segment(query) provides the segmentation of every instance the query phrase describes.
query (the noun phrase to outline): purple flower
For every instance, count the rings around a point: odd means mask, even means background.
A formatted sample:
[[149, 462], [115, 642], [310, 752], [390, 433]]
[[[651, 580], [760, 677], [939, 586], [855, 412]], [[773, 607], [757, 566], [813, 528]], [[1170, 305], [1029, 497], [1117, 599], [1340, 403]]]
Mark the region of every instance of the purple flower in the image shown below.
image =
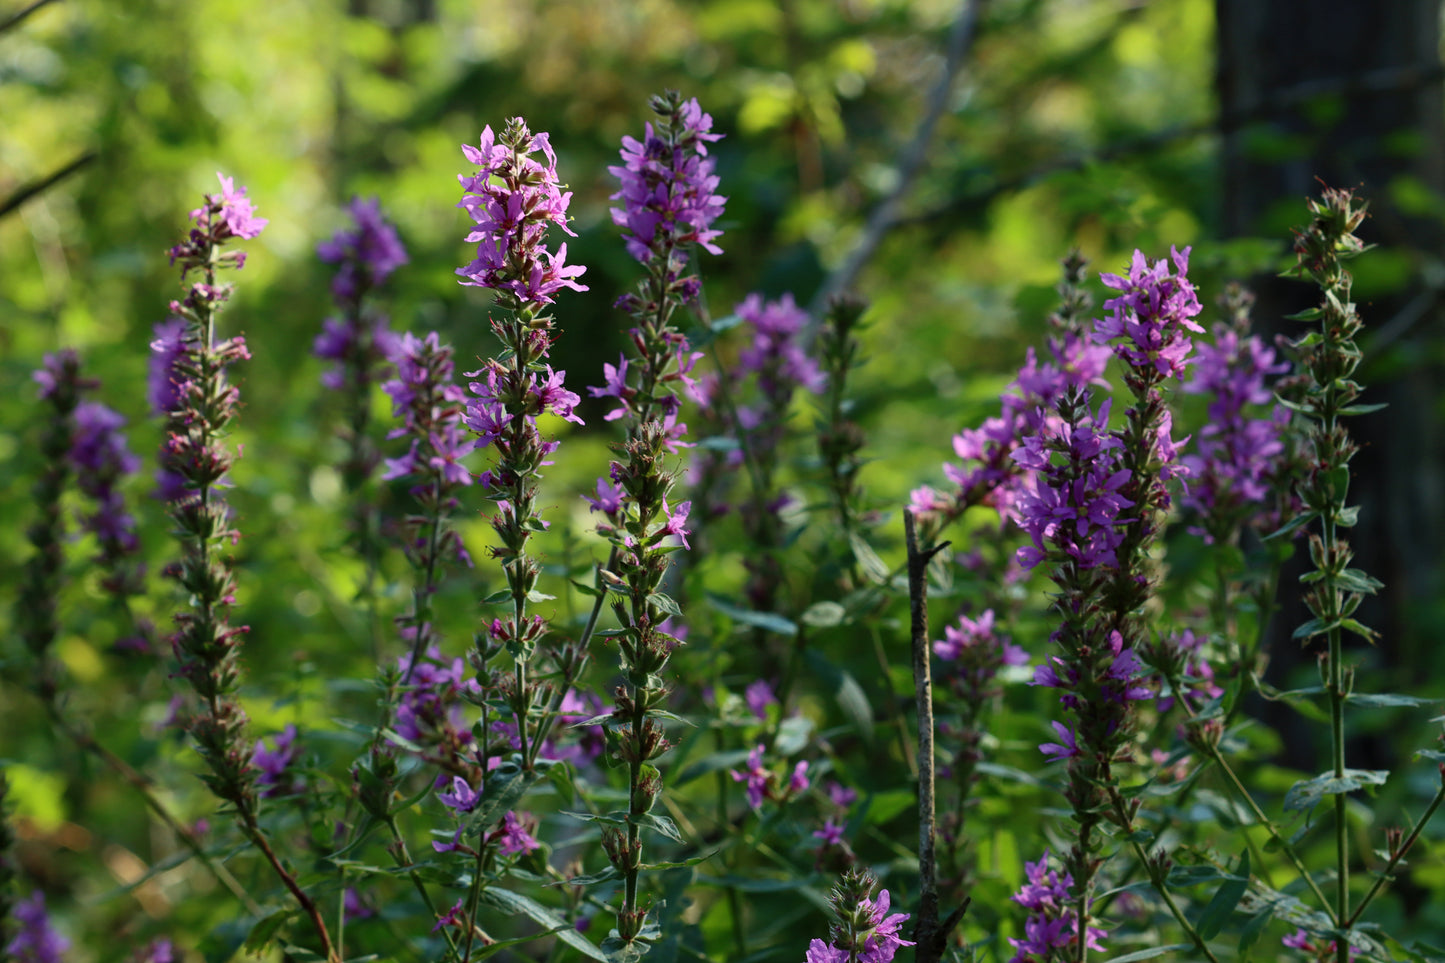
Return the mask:
[[480, 799], [480, 793], [472, 788], [468, 782], [460, 776], [454, 776], [452, 784], [453, 788], [451, 793], [437, 793], [438, 800], [458, 814], [469, 813]]
[[848, 963], [850, 956], [847, 951], [828, 944], [822, 940], [814, 938], [811, 942], [806, 954], [805, 963]]
[[596, 487], [597, 497], [583, 496], [590, 506], [589, 511], [600, 511], [611, 518], [616, 519], [622, 508], [622, 503], [625, 493], [619, 486], [612, 485], [606, 479], [598, 478]]
[[[233, 179], [225, 176], [218, 172], [217, 175], [222, 189], [219, 196], [211, 195], [210, 199], [213, 206], [219, 204], [221, 217], [232, 235], [239, 238], [250, 239], [257, 237], [270, 221], [255, 216], [254, 207], [246, 196], [246, 188], [235, 189]], [[198, 209], [191, 212], [191, 218], [200, 221], [204, 209]]]
[[1056, 721], [1050, 723], [1063, 743], [1044, 743], [1038, 747], [1044, 755], [1056, 758], [1066, 758], [1077, 757], [1082, 754], [1077, 745], [1075, 733], [1072, 727], [1067, 726], [1063, 723]]
[[777, 704], [777, 698], [770, 684], [765, 679], [757, 679], [747, 686], [744, 693], [744, 697], [749, 709], [758, 720], [765, 720], [767, 716], [766, 708], [770, 705]]
[[[76, 407], [74, 414], [75, 430], [69, 455], [76, 472], [78, 486], [95, 504], [95, 510], [82, 517], [85, 527], [96, 535], [102, 546], [99, 561], [108, 568], [113, 568], [139, 548], [134, 519], [125, 509], [124, 500], [117, 488], [127, 475], [135, 473], [140, 468], [140, 460], [129, 451], [122, 429], [126, 419], [106, 406], [96, 402], [83, 402]], [[108, 578], [118, 588], [124, 580], [124, 576], [115, 575]]]
[[824, 847], [831, 846], [841, 846], [845, 844], [843, 835], [844, 825], [835, 821], [830, 817], [825, 820], [822, 828], [813, 832], [811, 836], [821, 840]]
[[624, 229], [627, 251], [640, 261], [671, 257], [684, 261], [686, 256], [674, 248], [693, 242], [714, 255], [723, 253], [713, 241], [723, 233], [710, 227], [722, 213], [726, 199], [715, 193], [719, 180], [714, 174], [715, 162], [707, 156], [707, 143], [719, 140], [722, 135], [711, 133], [712, 119], [693, 99], [679, 105], [675, 120], [658, 132], [648, 122], [642, 142], [625, 135], [621, 155], [623, 165], [607, 168], [620, 181], [621, 189], [610, 198], [622, 201], [622, 207], [610, 209], [613, 222]]
[[153, 330], [154, 338], [150, 345], [151, 352], [148, 383], [148, 397], [153, 413], [163, 416], [178, 405], [183, 378], [176, 372], [176, 363], [187, 353], [186, 334], [186, 323], [182, 318], [172, 317], [156, 324]]
[[176, 959], [174, 947], [171, 941], [166, 938], [158, 938], [136, 952], [132, 959], [132, 963], [173, 963]]
[[347, 922], [368, 918], [376, 915], [376, 911], [370, 906], [365, 903], [356, 887], [347, 887], [344, 893], [343, 910]]
[[750, 806], [755, 810], [760, 809], [764, 799], [768, 794], [770, 786], [775, 777], [771, 772], [763, 766], [762, 758], [765, 747], [760, 744], [750, 751], [747, 758], [747, 771], [729, 770], [734, 781], [746, 783], [746, 795]]
[[1203, 329], [1192, 319], [1202, 311], [1193, 285], [1187, 279], [1189, 248], [1181, 252], [1171, 247], [1171, 256], [1178, 273], [1171, 276], [1169, 262], [1163, 259], [1150, 266], [1141, 251], [1135, 250], [1128, 275], [1101, 274], [1101, 280], [1107, 286], [1121, 292], [1118, 296], [1105, 301], [1103, 307], [1114, 311], [1109, 317], [1096, 322], [1094, 337], [1099, 344], [1117, 341], [1116, 353], [1135, 369], [1153, 368], [1159, 378], [1182, 377], [1193, 345], [1185, 332], [1202, 333]]
[[691, 506], [691, 501], [682, 502], [671, 510], [664, 499], [663, 510], [667, 522], [662, 530], [665, 534], [677, 536], [685, 548], [690, 550], [691, 546], [686, 538], [690, 531], [685, 527]]
[[517, 855], [532, 851], [540, 847], [540, 843], [533, 837], [530, 830], [535, 829], [535, 821], [529, 817], [524, 821], [509, 810], [504, 816], [499, 829], [493, 834], [499, 845], [500, 852], [505, 855]]
[[264, 739], [257, 740], [252, 758], [253, 765], [261, 772], [256, 781], [258, 786], [266, 787], [262, 793], [265, 798], [294, 794], [305, 786], [298, 774], [292, 774], [288, 777], [288, 771], [294, 761], [297, 750], [295, 744], [297, 733], [296, 726], [287, 724], [283, 732], [274, 737], [275, 749], [268, 747]]
[[808, 313], [796, 305], [791, 294], [784, 294], [780, 300], [765, 303], [760, 294], [752, 293], [733, 310], [753, 331], [752, 344], [739, 353], [739, 367], [744, 372], [755, 372], [765, 396], [775, 403], [800, 387], [814, 393], [821, 391], [827, 380], [815, 361], [807, 355], [803, 347], [802, 334], [808, 322]]
[[458, 899], [446, 914], [439, 918], [430, 931], [436, 933], [448, 926], [462, 927], [466, 916], [462, 900]]
[[[1018, 951], [1009, 963], [1025, 963], [1036, 958], [1041, 961], [1060, 958], [1057, 952], [1075, 944], [1078, 922], [1072, 890], [1074, 883], [1071, 875], [1047, 869], [1048, 855], [1047, 849], [1036, 863], [1026, 863], [1027, 882], [1012, 898], [1018, 904], [1032, 911], [1026, 921], [1023, 940], [1010, 938], [1010, 943]], [[1087, 946], [1091, 949], [1104, 949], [1100, 941], [1106, 933], [1099, 928], [1090, 925], [1087, 929]]]
[[1259, 417], [1252, 417], [1248, 409], [1273, 404], [1274, 396], [1266, 384], [1266, 378], [1288, 371], [1288, 362], [1275, 363], [1275, 353], [1256, 336], [1243, 337], [1240, 332], [1226, 325], [1216, 325], [1214, 344], [1199, 344], [1194, 375], [1183, 387], [1184, 392], [1208, 396], [1208, 420], [1199, 433], [1198, 452], [1183, 459], [1192, 479], [1184, 504], [1206, 518], [1205, 538], [1212, 542], [1215, 532], [1228, 533], [1242, 512], [1264, 503], [1270, 492], [1270, 478], [1277, 470], [1285, 450], [1282, 436], [1290, 418], [1288, 410], [1277, 404]]
[[522, 303], [553, 303], [553, 295], [566, 287], [581, 292], [588, 289], [574, 280], [585, 272], [585, 267], [565, 264], [566, 243], [560, 245], [555, 255], [544, 246], [547, 226], [554, 223], [569, 235], [576, 236], [567, 226], [567, 210], [572, 194], [561, 190], [557, 179], [556, 158], [546, 133], [531, 134], [521, 118], [514, 118], [507, 126], [500, 144], [489, 125], [483, 130], [478, 147], [461, 146], [465, 157], [478, 168], [473, 176], [458, 175], [465, 194], [458, 206], [466, 210], [477, 226], [465, 239], [478, 244], [476, 260], [457, 270], [464, 284], [507, 292]]
[[354, 197], [348, 209], [355, 225], [353, 230], [340, 230], [331, 240], [318, 244], [317, 253], [322, 261], [341, 265], [332, 283], [332, 291], [339, 302], [345, 303], [357, 301], [365, 291], [383, 283], [395, 269], [407, 263], [409, 258], [393, 227], [382, 215], [378, 199], [364, 200]]
[[898, 936], [901, 925], [911, 915], [906, 913], [886, 914], [891, 904], [888, 890], [882, 889], [876, 900], [864, 898], [860, 906], [871, 922], [872, 932], [865, 938], [858, 963], [889, 963], [893, 960], [898, 947], [916, 945]]
[[5, 948], [6, 956], [15, 963], [62, 963], [63, 955], [69, 948], [70, 942], [54, 930], [47, 914], [43, 892], [36, 890], [30, 897], [15, 904], [12, 913], [19, 926], [18, 932]]
[[803, 792], [807, 790], [810, 784], [806, 774], [809, 764], [805, 761], [799, 761], [795, 766], [789, 781], [789, 792], [795, 794]]
[[1118, 493], [1130, 479], [1130, 472], [1120, 467], [1118, 453], [1123, 444], [1105, 430], [1110, 404], [1107, 400], [1093, 417], [1086, 411], [1076, 425], [1064, 422], [1028, 437], [1012, 456], [1018, 465], [1035, 473], [1035, 486], [1019, 497], [1015, 507], [1018, 522], [1033, 543], [1018, 550], [1019, 563], [1030, 569], [1053, 553], [1071, 558], [1083, 569], [1117, 565], [1115, 550], [1123, 540], [1119, 513], [1134, 504]]
[[[410, 680], [400, 697], [394, 726], [396, 733], [408, 742], [424, 748], [429, 746], [460, 747], [473, 741], [462, 699], [462, 691], [465, 685], [465, 661], [459, 657], [444, 663], [437, 646], [429, 645], [413, 667], [409, 653], [398, 657], [398, 672]], [[402, 632], [403, 639], [413, 643], [417, 628], [409, 625]], [[429, 636], [431, 627], [425, 625], [424, 630]]]

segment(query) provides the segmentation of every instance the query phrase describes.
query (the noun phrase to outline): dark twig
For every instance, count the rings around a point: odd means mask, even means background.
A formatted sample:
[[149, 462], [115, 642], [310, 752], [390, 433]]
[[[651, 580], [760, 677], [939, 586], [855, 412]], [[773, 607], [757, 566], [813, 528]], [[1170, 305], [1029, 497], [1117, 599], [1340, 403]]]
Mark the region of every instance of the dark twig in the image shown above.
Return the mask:
[[951, 91], [974, 39], [981, 0], [964, 0], [950, 35], [943, 72], [932, 91], [913, 139], [900, 156], [898, 167], [899, 175], [893, 190], [879, 202], [870, 215], [860, 241], [844, 262], [824, 282], [808, 307], [812, 320], [807, 339], [812, 340], [825, 307], [833, 296], [852, 287], [858, 275], [874, 253], [884, 237], [898, 222], [901, 203], [922, 169], [937, 126], [947, 106]]
[[9, 17], [0, 23], [0, 35], [17, 26], [28, 17], [55, 0], [36, 0], [34, 2]]
[[[79, 155], [63, 167], [43, 178], [23, 186], [0, 204], [0, 217], [4, 217], [18, 208], [27, 201], [80, 170], [98, 158], [96, 151], [86, 151]], [[0, 33], [5, 28], [0, 27]]]
[[950, 544], [945, 542], [921, 552], [918, 546], [915, 518], [911, 510], [903, 511], [905, 527], [911, 624], [912, 659], [916, 693], [918, 734], [920, 907], [914, 933], [917, 963], [937, 963], [942, 957], [948, 934], [961, 918], [967, 906], [967, 900], [941, 924], [938, 919], [939, 905], [935, 848], [935, 776], [931, 671], [926, 596], [926, 568], [932, 558]]

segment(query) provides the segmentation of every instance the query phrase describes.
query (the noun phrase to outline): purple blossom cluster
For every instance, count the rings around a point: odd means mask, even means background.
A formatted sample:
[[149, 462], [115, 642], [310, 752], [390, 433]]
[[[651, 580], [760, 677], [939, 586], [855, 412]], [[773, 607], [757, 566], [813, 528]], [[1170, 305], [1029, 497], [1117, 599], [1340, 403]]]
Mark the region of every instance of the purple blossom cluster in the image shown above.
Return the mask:
[[1131, 475], [1121, 464], [1119, 454], [1124, 444], [1107, 429], [1110, 402], [1106, 400], [1095, 414], [1084, 404], [1066, 405], [1069, 415], [1027, 437], [1013, 453], [1015, 463], [1032, 473], [1032, 486], [1016, 500], [1015, 517], [1032, 543], [1018, 549], [1018, 561], [1028, 569], [1044, 561], [1071, 563], [1083, 570], [1117, 565], [1116, 551], [1124, 539], [1122, 512], [1134, 504], [1120, 493]]
[[1170, 256], [1178, 273], [1172, 275], [1169, 262], [1161, 259], [1151, 266], [1141, 251], [1135, 250], [1127, 275], [1101, 274], [1101, 282], [1121, 294], [1105, 301], [1103, 307], [1113, 313], [1096, 323], [1095, 340], [1100, 343], [1117, 343], [1116, 353], [1134, 369], [1154, 369], [1159, 378], [1183, 377], [1193, 345], [1186, 332], [1203, 333], [1202, 327], [1192, 319], [1202, 311], [1194, 286], [1187, 277], [1190, 248], [1186, 247], [1182, 253], [1172, 247]]
[[464, 195], [458, 206], [467, 211], [477, 226], [465, 240], [478, 243], [476, 259], [457, 270], [465, 285], [485, 287], [509, 294], [517, 303], [550, 304], [561, 289], [588, 290], [574, 280], [585, 272], [585, 267], [565, 264], [567, 244], [562, 243], [554, 254], [544, 244], [548, 225], [556, 225], [569, 235], [576, 236], [567, 225], [571, 192], [562, 192], [557, 176], [556, 157], [546, 133], [531, 134], [520, 117], [512, 119], [499, 139], [487, 125], [477, 147], [462, 145], [464, 156], [478, 168], [473, 175], [458, 175]]
[[[1239, 328], [1223, 324], [1214, 326], [1214, 343], [1199, 344], [1194, 375], [1181, 387], [1184, 392], [1208, 397], [1207, 422], [1199, 433], [1196, 452], [1182, 459], [1192, 478], [1183, 502], [1202, 519], [1200, 531], [1210, 543], [1219, 537], [1228, 538], [1250, 514], [1261, 515], [1286, 448], [1282, 436], [1291, 420], [1288, 409], [1276, 404], [1266, 379], [1290, 370], [1288, 362], [1276, 362], [1274, 352], [1257, 337], [1244, 334]], [[1261, 417], [1253, 413], [1266, 404], [1272, 407]]]
[[750, 806], [755, 810], [760, 809], [765, 799], [781, 802], [785, 802], [806, 791], [810, 784], [807, 775], [808, 765], [807, 761], [798, 761], [784, 785], [776, 772], [764, 764], [763, 758], [766, 752], [766, 746], [759, 744], [748, 753], [745, 770], [728, 770], [734, 781], [746, 784], [745, 792]]
[[[521, 855], [541, 847], [535, 836], [536, 820], [529, 814], [518, 815], [515, 811], [507, 811], [496, 827], [483, 838], [483, 846], [496, 846], [501, 855], [510, 856]], [[437, 797], [459, 820], [474, 809], [482, 798], [482, 790], [472, 788], [471, 784], [460, 775], [452, 778], [451, 792], [438, 792]], [[475, 856], [475, 851], [461, 841], [465, 824], [459, 824], [449, 841], [433, 841], [432, 847], [437, 853], [460, 852]]]
[[[537, 752], [537, 758], [553, 761], [565, 761], [577, 768], [595, 762], [605, 753], [606, 743], [605, 731], [601, 725], [581, 726], [583, 722], [601, 716], [603, 709], [602, 699], [594, 693], [567, 689], [557, 706], [556, 725], [565, 727], [569, 734], [564, 738], [549, 737], [543, 740]], [[519, 733], [515, 721], [503, 718], [493, 721], [490, 729], [515, 752], [522, 749]], [[489, 759], [489, 765], [495, 765], [501, 760], [494, 756]]]
[[5, 947], [6, 959], [18, 963], [63, 963], [65, 952], [70, 948], [70, 941], [58, 933], [51, 924], [46, 908], [43, 893], [36, 891], [28, 898], [13, 905], [13, 916], [19, 927], [14, 937]]
[[254, 206], [247, 197], [246, 187], [235, 188], [233, 179], [217, 173], [221, 189], [220, 193], [207, 195], [204, 205], [189, 212], [193, 225], [186, 239], [169, 250], [171, 264], [181, 261], [183, 279], [189, 270], [210, 265], [211, 270], [220, 265], [231, 265], [238, 269], [245, 265], [244, 251], [230, 251], [219, 255], [219, 259], [212, 261], [212, 251], [232, 239], [255, 239], [270, 221], [256, 216]]
[[708, 156], [707, 144], [720, 140], [723, 135], [712, 133], [712, 116], [702, 111], [696, 98], [670, 106], [665, 97], [653, 106], [668, 121], [658, 129], [647, 122], [642, 141], [624, 135], [621, 155], [622, 165], [607, 168], [622, 186], [610, 199], [622, 201], [622, 207], [610, 209], [613, 222], [624, 230], [624, 239], [629, 253], [644, 264], [655, 260], [667, 265], [675, 257], [677, 268], [687, 260], [680, 246], [695, 243], [714, 256], [723, 252], [714, 242], [723, 232], [711, 226], [722, 213], [727, 198], [716, 195], [719, 180], [715, 173], [715, 160]]
[[398, 670], [407, 683], [403, 688], [395, 710], [393, 726], [398, 736], [422, 750], [425, 758], [453, 767], [459, 765], [465, 749], [474, 741], [467, 719], [463, 696], [473, 686], [465, 679], [465, 664], [462, 658], [444, 659], [436, 645], [430, 645], [414, 657], [411, 652], [398, 657]]
[[407, 439], [409, 448], [401, 457], [385, 459], [383, 479], [409, 478], [415, 482], [411, 490], [421, 507], [422, 515], [407, 517], [405, 548], [414, 565], [424, 568], [449, 557], [470, 566], [470, 559], [457, 532], [442, 525], [433, 525], [433, 518], [443, 518], [457, 506], [456, 491], [472, 484], [473, 477], [461, 460], [474, 449], [476, 443], [462, 432], [464, 393], [453, 381], [452, 347], [441, 343], [435, 331], [420, 339], [408, 332], [403, 335], [391, 357], [397, 375], [382, 386], [392, 400], [393, 415], [403, 422], [387, 434], [389, 439]]
[[[1074, 882], [1071, 874], [1048, 869], [1049, 854], [1046, 850], [1036, 863], [1025, 863], [1027, 880], [1012, 900], [1030, 911], [1025, 926], [1023, 939], [1008, 939], [1017, 952], [1009, 963], [1052, 963], [1075, 958], [1071, 947], [1076, 947], [1078, 940], [1078, 916], [1073, 911], [1076, 901], [1073, 891]], [[1086, 938], [1087, 949], [1103, 950], [1101, 941], [1106, 933], [1100, 928], [1088, 926]]]
[[953, 438], [953, 449], [961, 463], [945, 463], [942, 471], [955, 488], [947, 495], [924, 485], [912, 493], [911, 507], [923, 527], [935, 532], [974, 505], [992, 507], [1005, 517], [1018, 518], [1017, 502], [1028, 494], [1032, 484], [1015, 457], [1015, 452], [1027, 437], [1058, 426], [1053, 410], [1066, 393], [1104, 384], [1103, 376], [1111, 351], [1067, 330], [1048, 339], [1044, 361], [1030, 348], [1014, 382], [1003, 392], [1001, 415], [986, 419], [979, 427], [964, 429]]
[[331, 286], [334, 297], [343, 307], [358, 303], [367, 292], [383, 283], [398, 268], [408, 263], [409, 257], [394, 228], [382, 214], [379, 199], [362, 200], [358, 197], [347, 207], [355, 227], [338, 231], [331, 240], [323, 242], [317, 247], [317, 255], [323, 262], [340, 265]]
[[299, 774], [292, 770], [298, 750], [296, 742], [298, 734], [296, 726], [288, 724], [283, 731], [274, 737], [274, 748], [263, 739], [257, 741], [252, 757], [252, 763], [258, 771], [256, 782], [259, 787], [263, 787], [261, 794], [263, 798], [294, 795], [304, 789], [304, 782]]
[[932, 647], [938, 658], [949, 664], [947, 682], [966, 703], [980, 703], [993, 692], [993, 679], [1004, 666], [1019, 666], [1029, 664], [1029, 654], [996, 631], [994, 610], [988, 608], [975, 619], [961, 613], [955, 625], [945, 625], [944, 639], [934, 641]]
[[806, 954], [807, 963], [891, 963], [899, 948], [916, 944], [899, 936], [903, 924], [910, 916], [906, 913], [889, 913], [891, 899], [888, 889], [881, 890], [875, 899], [871, 892], [875, 883], [870, 876], [854, 877], [850, 875], [832, 895], [830, 900], [838, 917], [829, 941], [813, 938]]
[[142, 569], [127, 562], [139, 549], [135, 519], [127, 510], [120, 486], [126, 478], [139, 470], [140, 460], [129, 450], [123, 430], [127, 419], [100, 402], [83, 402], [74, 412], [75, 428], [70, 455], [80, 490], [90, 498], [94, 508], [82, 516], [83, 526], [96, 537], [100, 548], [96, 561], [106, 573], [101, 585], [118, 598], [123, 599], [140, 591]]

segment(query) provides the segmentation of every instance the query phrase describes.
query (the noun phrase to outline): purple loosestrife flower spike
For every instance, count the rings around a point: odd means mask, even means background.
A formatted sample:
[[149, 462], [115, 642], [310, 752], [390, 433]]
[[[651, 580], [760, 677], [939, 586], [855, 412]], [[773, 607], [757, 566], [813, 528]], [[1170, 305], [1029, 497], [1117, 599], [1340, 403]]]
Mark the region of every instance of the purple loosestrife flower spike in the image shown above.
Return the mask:
[[[527, 605], [538, 584], [542, 568], [528, 547], [533, 533], [547, 528], [537, 502], [539, 480], [559, 442], [544, 439], [537, 420], [547, 414], [582, 425], [574, 409], [582, 399], [564, 386], [565, 373], [545, 363], [556, 334], [548, 308], [562, 290], [587, 291], [577, 280], [586, 268], [565, 263], [566, 243], [559, 244], [554, 254], [547, 246], [550, 227], [571, 235], [566, 212], [572, 195], [559, 184], [555, 156], [546, 133], [532, 133], [521, 117], [509, 119], [499, 137], [487, 126], [477, 147], [463, 146], [464, 155], [477, 167], [475, 175], [460, 177], [464, 194], [461, 204], [477, 225], [466, 241], [478, 243], [476, 260], [457, 270], [466, 284], [494, 289], [505, 316], [490, 321], [502, 353], [466, 376], [472, 379], [465, 423], [478, 435], [477, 447], [491, 449], [496, 462], [480, 479], [497, 507], [490, 521], [500, 544], [491, 553], [502, 564], [511, 605], [507, 617], [495, 620], [489, 633], [479, 633], [472, 659], [482, 687], [490, 676], [484, 663], [503, 647], [513, 659], [514, 673], [502, 688], [516, 725], [522, 766], [532, 768], [564, 694], [585, 662], [583, 647], [568, 647], [560, 687], [539, 687], [527, 674], [537, 644], [549, 631], [546, 621], [527, 616]], [[550, 700], [538, 719], [533, 707]]]
[[641, 142], [630, 136], [623, 137], [622, 165], [607, 168], [622, 186], [610, 199], [622, 201], [622, 206], [611, 210], [612, 221], [624, 230], [628, 252], [642, 263], [676, 258], [678, 267], [687, 260], [681, 246], [695, 243], [714, 256], [723, 252], [714, 242], [723, 232], [710, 226], [722, 214], [726, 198], [715, 194], [720, 179], [714, 174], [715, 160], [708, 156], [707, 143], [719, 141], [723, 135], [712, 133], [712, 117], [702, 111], [696, 99], [680, 102], [674, 93], [654, 100], [654, 108], [664, 119], [659, 132], [648, 122]]
[[45, 467], [31, 490], [39, 515], [25, 532], [35, 551], [28, 561], [14, 617], [22, 640], [37, 661], [35, 691], [46, 703], [53, 703], [56, 693], [56, 668], [49, 651], [58, 635], [57, 598], [63, 581], [65, 528], [61, 502], [74, 464], [73, 449], [76, 432], [75, 414], [84, 392], [96, 384], [81, 376], [79, 359], [72, 350], [45, 356], [42, 367], [33, 373], [40, 399], [50, 408], [39, 444]]
[[246, 736], [247, 718], [233, 695], [240, 684], [240, 649], [247, 627], [230, 625], [229, 611], [236, 601], [236, 582], [226, 550], [240, 538], [231, 522], [232, 512], [222, 496], [233, 458], [224, 440], [239, 403], [239, 391], [226, 380], [228, 366], [251, 357], [241, 336], [217, 341], [217, 318], [233, 289], [218, 279], [220, 269], [244, 267], [244, 254], [223, 249], [234, 238], [255, 238], [267, 223], [230, 179], [220, 175], [222, 190], [191, 212], [192, 226], [186, 239], [170, 250], [172, 263], [181, 262], [182, 282], [191, 271], [199, 271], [202, 280], [191, 282], [183, 299], [170, 303], [170, 316], [183, 322], [183, 330], [158, 330], [153, 350], [170, 363], [152, 368], [152, 398], [169, 402], [164, 412], [168, 437], [160, 454], [163, 487], [183, 556], [165, 571], [179, 583], [191, 603], [174, 617], [177, 628], [171, 638], [180, 676], [192, 687], [199, 703], [188, 716], [187, 729], [210, 772], [202, 777], [213, 793], [231, 805], [244, 835], [258, 848], [308, 916], [326, 958], [335, 958], [328, 931], [314, 903], [272, 851], [257, 819], [257, 771], [253, 763], [254, 746]]
[[[622, 296], [616, 304], [630, 315], [629, 352], [604, 368], [605, 384], [589, 388], [590, 395], [616, 402], [605, 418], [623, 421], [627, 437], [589, 504], [606, 516], [597, 529], [611, 544], [608, 560], [598, 570], [598, 598], [582, 636], [586, 644], [607, 601], [627, 633], [619, 645], [625, 685], [619, 688], [614, 714], [622, 724], [617, 756], [628, 767], [629, 813], [638, 818], [650, 809], [663, 789], [662, 774], [652, 762], [670, 746], [653, 715], [667, 692], [659, 678], [678, 639], [664, 625], [677, 608], [660, 591], [671, 561], [664, 541], [673, 537], [690, 549], [688, 519], [692, 503], [668, 504], [677, 473], [666, 464], [666, 456], [686, 444], [680, 392], [696, 393], [692, 369], [699, 356], [676, 327], [675, 312], [698, 297], [702, 285], [697, 277], [683, 274], [688, 260], [684, 245], [695, 243], [710, 253], [721, 253], [714, 241], [722, 233], [711, 226], [724, 208], [706, 145], [719, 139], [698, 104], [671, 92], [651, 99], [656, 123], [647, 125], [643, 140], [623, 139], [622, 164], [609, 169], [621, 182], [612, 219], [624, 229], [628, 251], [642, 263], [646, 272], [635, 293]], [[642, 843], [639, 822], [635, 819], [605, 847], [609, 859], [625, 879], [616, 935], [630, 943], [641, 930], [646, 913], [638, 898]]]
[[1208, 541], [1233, 541], [1242, 527], [1248, 524], [1266, 530], [1279, 521], [1265, 510], [1266, 502], [1279, 487], [1275, 482], [1286, 453], [1283, 436], [1290, 422], [1290, 411], [1277, 403], [1265, 380], [1290, 370], [1288, 362], [1275, 362], [1275, 353], [1256, 336], [1248, 334], [1247, 304], [1243, 306], [1236, 324], [1218, 324], [1213, 327], [1214, 342], [1199, 344], [1193, 377], [1182, 386], [1184, 392], [1208, 397], [1208, 421], [1198, 434], [1197, 453], [1182, 459], [1191, 479], [1183, 503], [1202, 520], [1197, 530]]

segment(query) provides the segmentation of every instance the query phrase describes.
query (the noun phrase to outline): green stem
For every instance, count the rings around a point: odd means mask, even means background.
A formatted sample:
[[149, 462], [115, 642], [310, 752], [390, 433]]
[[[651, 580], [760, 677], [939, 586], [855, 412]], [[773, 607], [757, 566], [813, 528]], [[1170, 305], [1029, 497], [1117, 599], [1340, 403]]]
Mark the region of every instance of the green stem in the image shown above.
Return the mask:
[[[1219, 963], [1218, 958], [1214, 955], [1196, 929], [1189, 921], [1175, 901], [1153, 863], [1150, 862], [1142, 844], [1135, 840], [1131, 840], [1131, 844], [1140, 863], [1144, 866], [1154, 889], [1164, 901], [1177, 922], [1197, 948], [1212, 963]], [[1121, 800], [1115, 792], [1116, 808], [1122, 812]]]
[[1445, 785], [1441, 786], [1427, 809], [1383, 869], [1351, 915], [1346, 918], [1340, 929], [1347, 930], [1354, 926], [1368, 905], [1391, 877], [1392, 873], [1415, 843], [1424, 828], [1445, 799]]

